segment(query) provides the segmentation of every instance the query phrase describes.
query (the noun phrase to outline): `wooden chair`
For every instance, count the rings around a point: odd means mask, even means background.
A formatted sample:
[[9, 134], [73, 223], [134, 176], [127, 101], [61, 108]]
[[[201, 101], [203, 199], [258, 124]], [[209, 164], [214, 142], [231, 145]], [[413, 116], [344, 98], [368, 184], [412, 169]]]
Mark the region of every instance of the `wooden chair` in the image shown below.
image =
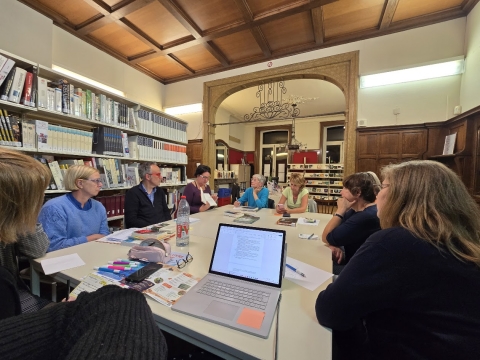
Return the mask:
[[319, 213], [328, 214], [334, 214], [336, 210], [336, 200], [326, 200], [314, 199], [318, 206], [318, 211]]

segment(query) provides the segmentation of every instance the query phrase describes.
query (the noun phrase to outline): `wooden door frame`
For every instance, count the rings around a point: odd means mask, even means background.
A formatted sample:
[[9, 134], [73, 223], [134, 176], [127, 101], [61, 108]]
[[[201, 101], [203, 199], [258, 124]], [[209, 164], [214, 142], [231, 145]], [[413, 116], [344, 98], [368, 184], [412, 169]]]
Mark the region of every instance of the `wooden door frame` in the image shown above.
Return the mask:
[[298, 79], [316, 79], [330, 82], [340, 88], [346, 99], [345, 138], [344, 162], [346, 175], [355, 172], [356, 138], [358, 95], [359, 67], [359, 50], [308, 61], [231, 77], [207, 82], [204, 83], [203, 102], [203, 139], [205, 143], [202, 164], [215, 164], [215, 117], [219, 106], [227, 97], [246, 88], [253, 87], [265, 82]]

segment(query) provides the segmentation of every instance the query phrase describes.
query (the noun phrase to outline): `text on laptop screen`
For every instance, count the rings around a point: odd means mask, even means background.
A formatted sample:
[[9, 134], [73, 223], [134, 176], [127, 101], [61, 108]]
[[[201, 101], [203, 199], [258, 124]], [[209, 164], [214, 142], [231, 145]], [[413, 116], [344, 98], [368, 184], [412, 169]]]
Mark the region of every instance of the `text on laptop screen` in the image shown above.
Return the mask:
[[277, 232], [266, 229], [261, 229], [245, 227], [232, 227], [221, 223], [218, 232], [216, 246], [212, 259], [211, 270], [216, 272], [260, 281], [275, 285], [279, 284], [282, 267], [282, 262], [283, 232]]

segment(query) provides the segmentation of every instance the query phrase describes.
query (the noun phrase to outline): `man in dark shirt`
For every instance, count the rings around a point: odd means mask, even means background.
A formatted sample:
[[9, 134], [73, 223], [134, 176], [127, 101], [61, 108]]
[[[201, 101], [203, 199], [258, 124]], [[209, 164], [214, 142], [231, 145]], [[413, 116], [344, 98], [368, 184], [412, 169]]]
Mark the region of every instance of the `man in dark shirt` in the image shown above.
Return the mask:
[[166, 202], [165, 192], [159, 186], [162, 177], [160, 169], [154, 162], [147, 162], [141, 164], [138, 169], [142, 180], [140, 184], [129, 189], [125, 196], [125, 228], [135, 227], [140, 228], [166, 221], [171, 220], [171, 215]]

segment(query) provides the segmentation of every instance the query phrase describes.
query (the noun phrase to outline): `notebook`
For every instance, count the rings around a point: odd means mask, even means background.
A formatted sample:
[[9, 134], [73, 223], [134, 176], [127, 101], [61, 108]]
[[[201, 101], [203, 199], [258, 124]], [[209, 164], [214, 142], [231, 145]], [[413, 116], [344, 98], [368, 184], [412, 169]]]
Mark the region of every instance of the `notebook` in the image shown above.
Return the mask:
[[220, 223], [218, 229], [208, 274], [186, 294], [172, 306], [172, 310], [190, 315], [264, 338], [268, 337], [280, 295], [286, 254], [286, 231]]

